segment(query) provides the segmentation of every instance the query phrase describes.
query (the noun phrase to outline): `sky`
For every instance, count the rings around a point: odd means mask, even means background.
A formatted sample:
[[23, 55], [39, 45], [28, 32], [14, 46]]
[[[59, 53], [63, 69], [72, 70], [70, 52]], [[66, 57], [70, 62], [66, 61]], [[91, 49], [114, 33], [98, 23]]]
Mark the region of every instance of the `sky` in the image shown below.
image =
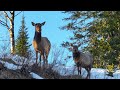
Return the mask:
[[[67, 31], [60, 30], [59, 27], [63, 26], [64, 24], [65, 26], [65, 22], [62, 20], [65, 16], [66, 18], [66, 15], [60, 12], [63, 12], [61, 11], [24, 11], [25, 20], [27, 28], [28, 28], [28, 32], [30, 37], [30, 43], [33, 40], [34, 34], [35, 29], [34, 26], [32, 26], [31, 22], [39, 23], [39, 22], [41, 23], [45, 21], [46, 21], [45, 25], [42, 28], [42, 35], [43, 37], [47, 37], [50, 40], [51, 44], [56, 44], [60, 45], [62, 42], [63, 41], [69, 38], [69, 34], [71, 34]], [[15, 30], [16, 28], [15, 32], [17, 35], [17, 31], [18, 31], [21, 24], [21, 21], [23, 13], [19, 14], [21, 15], [16, 16], [15, 21]]]
[[[52, 46], [55, 45], [57, 45], [59, 48], [61, 44], [64, 40], [65, 41], [69, 40], [69, 37], [73, 34], [69, 31], [64, 30], [60, 30], [60, 27], [65, 25], [66, 24], [68, 23], [62, 20], [62, 19], [66, 17], [67, 17], [67, 15], [63, 13], [61, 12], [63, 11], [25, 11], [16, 16], [14, 21], [14, 25], [15, 31], [14, 29], [15, 35], [15, 39], [17, 38], [19, 29], [21, 25], [21, 22], [23, 14], [24, 14], [25, 18], [26, 27], [28, 28], [29, 42], [31, 45], [32, 43], [33, 38], [34, 36], [35, 28], [36, 27], [32, 26], [31, 22], [40, 23], [44, 22], [45, 21], [46, 21], [45, 25], [42, 28], [42, 35], [43, 37], [47, 37], [50, 41]], [[0, 35], [0, 40], [5, 39], [5, 40], [7, 39], [8, 41], [9, 34], [6, 28], [1, 26], [0, 27], [0, 31], [1, 37]], [[19, 13], [21, 11], [16, 11], [15, 14]], [[34, 49], [32, 45], [31, 47], [32, 51]], [[68, 54], [69, 53], [66, 49], [66, 53]], [[0, 41], [0, 44], [2, 44], [2, 41]], [[7, 41], [5, 44], [6, 46]], [[52, 48], [51, 49], [52, 51]]]

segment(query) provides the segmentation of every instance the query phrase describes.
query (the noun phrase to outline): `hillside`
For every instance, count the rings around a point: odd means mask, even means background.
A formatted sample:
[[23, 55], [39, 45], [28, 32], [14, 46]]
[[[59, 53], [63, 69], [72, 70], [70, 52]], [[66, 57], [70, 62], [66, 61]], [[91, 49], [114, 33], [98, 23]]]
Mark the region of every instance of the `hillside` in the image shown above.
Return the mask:
[[44, 79], [35, 73], [30, 71], [30, 66], [29, 68], [26, 64], [24, 65], [20, 65], [15, 62], [14, 61], [14, 60], [7, 58], [2, 59], [4, 58], [0, 58], [0, 79]]
[[35, 79], [29, 74], [24, 74], [19, 70], [12, 70], [5, 67], [4, 67], [2, 63], [0, 63], [0, 79]]
[[81, 79], [81, 76], [75, 75], [66, 75], [68, 76], [64, 75], [66, 76], [60, 74], [59, 71], [53, 70], [54, 66], [53, 65], [49, 65], [49, 67], [45, 68], [39, 66], [39, 64], [37, 65], [31, 61], [31, 63], [27, 64], [29, 63], [26, 63], [22, 65], [22, 62], [20, 61], [22, 57], [16, 56], [9, 56], [9, 55], [5, 58], [0, 58], [0, 79]]
[[[22, 60], [21, 58], [23, 57], [16, 56], [18, 55], [12, 56], [9, 55], [5, 58], [0, 58], [0, 79], [84, 79], [86, 77], [87, 73], [85, 69], [83, 68], [82, 67], [82, 72], [81, 76], [78, 76], [77, 74], [77, 70], [76, 66], [66, 66], [57, 64], [55, 65], [49, 64], [49, 67], [44, 68], [39, 66], [39, 64], [36, 65], [35, 62], [35, 60], [30, 59], [28, 63], [27, 61], [29, 60], [25, 59], [24, 64], [22, 64]], [[108, 74], [106, 69], [96, 68], [92, 68], [91, 71], [91, 78], [89, 79], [120, 79], [120, 70], [116, 70], [113, 74], [113, 76], [109, 76], [106, 74]]]

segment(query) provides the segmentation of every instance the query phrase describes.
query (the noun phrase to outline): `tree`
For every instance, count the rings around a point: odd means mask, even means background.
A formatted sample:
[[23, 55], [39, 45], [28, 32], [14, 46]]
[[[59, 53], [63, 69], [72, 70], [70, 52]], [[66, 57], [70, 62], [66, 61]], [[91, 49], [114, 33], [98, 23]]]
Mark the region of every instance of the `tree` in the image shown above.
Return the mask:
[[[13, 55], [15, 50], [15, 46], [14, 33], [14, 17], [18, 15], [20, 13], [22, 12], [20, 12], [15, 15], [15, 11], [1, 11], [0, 16], [1, 16], [0, 23], [1, 25], [5, 26], [8, 30], [10, 34], [10, 38], [11, 48], [11, 52]], [[8, 22], [9, 22], [9, 23], [8, 24]]]
[[[120, 52], [120, 18], [120, 12], [118, 11], [66, 11], [62, 13], [66, 13], [70, 15], [69, 17], [63, 19], [63, 20], [68, 21], [69, 21], [67, 25], [64, 26], [60, 29], [65, 30], [70, 30], [72, 31], [74, 36], [69, 39], [75, 44], [80, 44], [82, 48], [83, 45], [83, 50], [87, 50], [93, 53], [94, 59], [111, 63], [117, 62], [115, 61], [119, 60]], [[66, 47], [67, 48], [69, 47], [69, 43], [71, 42], [63, 42], [62, 46]]]
[[29, 54], [30, 46], [31, 46], [28, 41], [28, 38], [29, 40], [27, 29], [29, 28], [26, 28], [25, 23], [25, 19], [23, 15], [20, 28], [18, 34], [16, 42], [16, 54], [18, 54], [20, 56], [26, 57], [27, 58]]

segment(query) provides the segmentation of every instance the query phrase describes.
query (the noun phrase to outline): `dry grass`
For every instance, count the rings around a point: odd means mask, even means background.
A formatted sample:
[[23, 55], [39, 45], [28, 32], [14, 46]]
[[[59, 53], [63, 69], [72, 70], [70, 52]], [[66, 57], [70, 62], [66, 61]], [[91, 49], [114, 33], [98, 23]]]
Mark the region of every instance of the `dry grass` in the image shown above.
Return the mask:
[[0, 79], [32, 79], [32, 77], [28, 76], [26, 76], [14, 70], [7, 70], [9, 69], [0, 71]]
[[53, 70], [52, 67], [50, 67], [44, 68], [39, 66], [35, 64], [31, 67], [31, 71], [36, 73], [42, 77], [46, 79], [82, 79], [82, 77], [77, 75], [73, 75], [63, 76], [58, 73], [58, 72]]
[[[25, 61], [21, 66], [23, 67], [19, 70], [11, 70], [4, 67], [4, 65], [0, 65], [0, 79], [33, 79], [29, 73], [29, 71], [33, 72], [46, 79], [81, 79], [81, 76], [76, 75], [62, 76], [56, 71], [53, 70], [53, 68], [55, 65], [59, 65], [66, 64], [67, 62], [67, 60], [64, 60], [64, 50], [62, 50], [54, 46], [53, 48], [54, 48], [52, 52], [51, 59], [52, 63], [48, 65], [50, 66], [46, 68], [45, 66], [45, 68], [41, 67], [38, 65], [34, 64], [31, 66], [24, 67], [25, 65], [24, 66]], [[5, 51], [3, 54], [2, 52], [2, 58], [0, 58], [0, 60], [4, 61], [5, 62], [11, 63], [15, 65], [18, 65], [11, 59], [7, 58], [7, 54], [8, 55]], [[28, 65], [30, 62], [30, 61], [33, 57], [34, 56], [33, 53], [31, 53], [28, 59], [26, 64]], [[17, 57], [16, 59], [18, 59]]]
[[46, 79], [57, 79], [61, 76], [56, 72], [51, 69], [53, 68], [48, 67], [50, 68], [43, 67], [45, 68], [39, 66], [35, 64], [33, 66], [32, 64], [31, 71], [36, 73], [42, 77]]
[[62, 49], [58, 47], [55, 45], [52, 46], [51, 55], [51, 59], [49, 59], [53, 62], [49, 63], [49, 67], [45, 68], [41, 67], [40, 66], [35, 64], [31, 67], [31, 71], [36, 73], [42, 77], [46, 79], [81, 79], [81, 77], [82, 76], [74, 75], [63, 76], [59, 74], [59, 70], [56, 71], [52, 69], [57, 65], [59, 66], [60, 65], [64, 65], [62, 64], [66, 65], [67, 64], [67, 60], [63, 60], [67, 57], [65, 57], [65, 53], [64, 49]]

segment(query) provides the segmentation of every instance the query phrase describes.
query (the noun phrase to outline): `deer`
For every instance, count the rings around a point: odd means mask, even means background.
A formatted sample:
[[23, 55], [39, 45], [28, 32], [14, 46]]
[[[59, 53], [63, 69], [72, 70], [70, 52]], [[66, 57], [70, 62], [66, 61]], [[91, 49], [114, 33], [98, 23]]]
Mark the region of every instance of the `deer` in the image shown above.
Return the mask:
[[48, 66], [48, 56], [50, 51], [51, 45], [51, 44], [47, 37], [42, 37], [41, 33], [42, 29], [40, 28], [47, 22], [37, 23], [31, 22], [32, 26], [35, 26], [35, 32], [32, 44], [33, 44], [34, 49], [36, 53], [36, 63], [37, 65], [38, 56], [38, 52], [40, 55], [40, 59], [39, 57], [40, 63], [40, 67], [41, 65], [41, 56], [43, 60], [43, 65], [47, 64]]
[[84, 53], [79, 51], [78, 48], [80, 45], [76, 45], [70, 44], [70, 45], [72, 48], [73, 59], [77, 67], [78, 72], [78, 76], [80, 74], [81, 76], [81, 69], [82, 67], [85, 68], [88, 74], [87, 73], [86, 79], [89, 78], [90, 80], [90, 73], [93, 63], [93, 58], [91, 54], [89, 53], [91, 52], [88, 52]]

